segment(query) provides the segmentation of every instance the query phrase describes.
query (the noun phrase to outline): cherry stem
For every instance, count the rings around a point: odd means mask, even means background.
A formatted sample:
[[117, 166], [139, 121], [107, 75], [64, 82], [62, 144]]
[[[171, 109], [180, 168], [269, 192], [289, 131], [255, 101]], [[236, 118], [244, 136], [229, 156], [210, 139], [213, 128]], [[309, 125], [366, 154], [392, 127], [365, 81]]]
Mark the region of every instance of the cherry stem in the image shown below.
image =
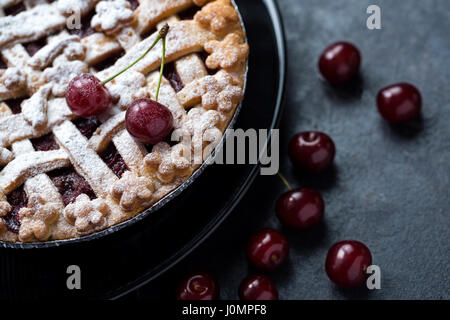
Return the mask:
[[[162, 27], [157, 36], [155, 40], [149, 48], [136, 60], [131, 64], [122, 70], [111, 77], [101, 82], [101, 85], [104, 85], [114, 79], [118, 76], [125, 72], [136, 64], [148, 54], [156, 45], [159, 41], [159, 40], [163, 39], [163, 53], [162, 62], [161, 75], [162, 77], [163, 63], [164, 65], [165, 55], [165, 39], [167, 34], [169, 30], [169, 25], [167, 24]], [[159, 89], [159, 84], [158, 87]]]
[[278, 171], [278, 175], [283, 182], [285, 184], [289, 191], [293, 190], [292, 189], [292, 188], [285, 177], [279, 172]]
[[158, 102], [159, 93], [162, 80], [164, 67], [165, 63], [165, 55], [166, 39], [164, 36], [162, 39], [162, 57], [160, 71], [159, 79], [155, 96], [155, 101]]

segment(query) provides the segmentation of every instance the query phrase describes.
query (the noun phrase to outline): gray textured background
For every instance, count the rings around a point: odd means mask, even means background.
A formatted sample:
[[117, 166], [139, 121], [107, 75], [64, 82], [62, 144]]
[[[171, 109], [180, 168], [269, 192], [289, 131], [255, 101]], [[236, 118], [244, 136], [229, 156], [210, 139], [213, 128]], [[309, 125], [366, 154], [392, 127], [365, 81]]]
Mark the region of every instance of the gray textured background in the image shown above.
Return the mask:
[[[270, 274], [278, 286], [281, 299], [341, 299], [352, 298], [385, 299], [450, 299], [450, 213], [450, 125], [450, 0], [365, 1], [359, 0], [278, 0], [286, 30], [289, 65], [284, 117], [281, 122], [281, 169], [293, 186], [314, 186], [322, 192], [326, 202], [326, 222], [316, 230], [300, 234], [286, 231], [291, 247], [290, 260], [282, 268]], [[137, 293], [140, 298], [173, 297], [173, 287], [188, 270], [206, 269], [218, 277], [221, 287], [221, 298], [237, 299], [237, 287], [244, 276], [253, 271], [248, 268], [243, 251], [245, 243], [250, 234], [261, 227], [281, 228], [274, 214], [274, 201], [285, 189], [280, 180], [275, 177], [258, 177], [253, 186], [235, 212], [205, 244], [173, 270]], [[327, 250], [335, 242], [344, 239], [355, 239], [364, 242], [372, 251], [374, 262], [382, 268], [382, 289], [369, 292], [365, 290], [341, 290], [330, 283], [324, 271], [324, 262]], [[310, 129], [326, 131], [338, 145], [335, 167], [320, 177], [305, 177], [293, 171], [285, 152], [288, 140], [295, 132]], [[375, 95], [381, 87], [400, 81], [412, 82], [421, 90], [424, 102], [422, 119], [407, 127], [393, 128], [384, 122], [376, 112]], [[361, 49], [363, 60], [361, 78], [346, 90], [336, 90], [322, 81], [317, 72], [317, 58], [327, 45], [338, 40], [352, 41]], [[382, 10], [382, 30], [369, 31], [366, 27], [366, 7], [371, 4], [379, 4]]]

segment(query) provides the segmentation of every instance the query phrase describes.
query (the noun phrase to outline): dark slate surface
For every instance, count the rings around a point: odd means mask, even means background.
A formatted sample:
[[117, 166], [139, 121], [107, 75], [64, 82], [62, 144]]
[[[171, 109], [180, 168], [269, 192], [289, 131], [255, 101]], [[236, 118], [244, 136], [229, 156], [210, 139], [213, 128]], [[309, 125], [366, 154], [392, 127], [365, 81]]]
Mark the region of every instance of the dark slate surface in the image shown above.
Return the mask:
[[[326, 222], [316, 230], [300, 234], [285, 231], [292, 246], [288, 263], [270, 275], [276, 282], [282, 299], [450, 299], [450, 216], [449, 212], [450, 200], [450, 87], [450, 2], [446, 0], [419, 1], [340, 0], [280, 0], [279, 4], [286, 28], [289, 64], [285, 111], [281, 124], [281, 170], [294, 186], [313, 186], [321, 191], [326, 201]], [[189, 270], [206, 269], [217, 276], [221, 286], [221, 298], [237, 299], [237, 287], [244, 276], [253, 271], [248, 268], [243, 251], [245, 242], [250, 234], [261, 227], [281, 228], [274, 214], [274, 200], [286, 189], [276, 176], [258, 177], [250, 191], [232, 215], [211, 238], [176, 268], [130, 297], [153, 298], [173, 297], [173, 288], [183, 274]], [[330, 283], [324, 271], [324, 261], [327, 250], [335, 242], [344, 239], [362, 240], [371, 249], [375, 264], [380, 266], [382, 273], [382, 289], [369, 292], [365, 290], [347, 291], [339, 289]], [[337, 146], [336, 166], [324, 175], [314, 178], [294, 173], [285, 152], [288, 138], [299, 130], [320, 129], [331, 135]], [[381, 87], [398, 81], [408, 81], [420, 88], [424, 99], [423, 118], [409, 127], [393, 128], [380, 119], [375, 106], [375, 95]], [[345, 90], [335, 90], [320, 79], [316, 66], [318, 55], [327, 45], [336, 40], [347, 40], [355, 43], [362, 51], [363, 61], [361, 79]], [[366, 27], [366, 7], [371, 4], [379, 4], [382, 10], [382, 30], [369, 31]]]

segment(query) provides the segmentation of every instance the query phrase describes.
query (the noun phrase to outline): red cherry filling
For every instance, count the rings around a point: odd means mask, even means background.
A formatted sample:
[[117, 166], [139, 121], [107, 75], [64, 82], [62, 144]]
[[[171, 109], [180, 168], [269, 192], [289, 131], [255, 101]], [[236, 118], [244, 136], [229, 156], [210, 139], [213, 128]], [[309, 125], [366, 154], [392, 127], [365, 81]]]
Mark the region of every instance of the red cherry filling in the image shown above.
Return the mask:
[[55, 185], [62, 197], [63, 202], [65, 206], [75, 201], [78, 196], [82, 194], [86, 194], [93, 200], [96, 196], [92, 189], [86, 180], [81, 176], [72, 168], [64, 168], [53, 171], [48, 174], [54, 185]]
[[43, 39], [42, 39], [24, 44], [24, 46], [29, 55], [32, 56], [43, 47], [46, 45], [46, 41], [44, 37]]
[[22, 185], [22, 186], [15, 190], [10, 193], [7, 197], [7, 202], [11, 205], [12, 209], [3, 217], [3, 219], [8, 230], [12, 232], [18, 233], [20, 228], [20, 223], [18, 215], [20, 209], [27, 206], [28, 200], [27, 196]]
[[108, 147], [100, 156], [110, 169], [120, 178], [123, 174], [124, 172], [128, 170], [128, 168], [119, 152], [117, 150], [113, 143], [111, 143]]
[[379, 112], [383, 117], [387, 121], [394, 124], [408, 122], [418, 117], [420, 113], [422, 105], [422, 99], [419, 90], [414, 86], [408, 83], [400, 83], [391, 85], [380, 90], [377, 96], [377, 105]]
[[219, 297], [219, 287], [214, 277], [204, 271], [199, 273], [193, 274], [184, 279], [180, 284], [177, 291], [177, 300], [217, 300]]
[[361, 62], [361, 56], [359, 51], [353, 44], [346, 42], [338, 42], [327, 47], [321, 55], [318, 63], [320, 72], [326, 80], [335, 85], [342, 85], [350, 80], [358, 73]]
[[326, 258], [326, 262], [325, 266], [327, 275], [333, 282], [342, 287], [347, 288], [353, 288], [362, 286], [365, 282], [367, 277], [366, 270], [372, 263], [372, 257], [370, 251], [363, 243], [352, 240], [346, 240], [334, 244], [329, 250]]
[[99, 115], [107, 110], [111, 104], [111, 97], [109, 92], [106, 87], [103, 86], [98, 78], [90, 74], [81, 74], [72, 79], [69, 84], [66, 93], [66, 100], [69, 107], [74, 114], [78, 116], [87, 118]]
[[98, 119], [94, 118], [86, 119], [81, 118], [74, 121], [73, 122], [74, 124], [81, 133], [88, 139], [90, 139], [96, 130], [101, 124], [101, 123]]
[[164, 77], [168, 80], [174, 90], [177, 92], [181, 91], [184, 87], [184, 86], [175, 68], [174, 62], [169, 64], [165, 65], [164, 73]]
[[289, 144], [289, 156], [293, 164], [299, 168], [312, 173], [321, 173], [329, 167], [333, 161], [335, 154], [335, 145], [332, 139], [327, 135], [325, 133], [313, 131], [308, 131], [299, 133], [292, 137]]
[[140, 99], [133, 102], [128, 109], [126, 115], [126, 127], [129, 133], [137, 140], [145, 144], [156, 144], [164, 140], [169, 135], [173, 128], [173, 117], [169, 109], [163, 105], [150, 99]]
[[323, 220], [324, 210], [324, 202], [319, 192], [313, 189], [307, 188], [302, 188], [300, 189], [292, 190], [285, 193], [277, 200], [276, 207], [277, 216], [284, 225], [296, 230], [303, 230], [311, 228], [319, 224]]
[[58, 144], [56, 142], [52, 134], [51, 133], [44, 136], [38, 138], [32, 139], [31, 140], [33, 146], [36, 151], [45, 151], [56, 150], [60, 148]]
[[119, 58], [121, 58], [125, 53], [125, 52], [122, 48], [122, 50], [116, 52], [109, 56], [105, 59], [101, 61], [94, 65], [94, 68], [98, 71], [100, 71], [106, 69], [111, 66], [115, 64]]
[[8, 106], [13, 114], [17, 114], [21, 113], [21, 103], [27, 98], [23, 97], [21, 98], [11, 99], [3, 101], [8, 105]]
[[0, 56], [0, 69], [6, 69], [7, 67], [6, 63], [2, 60], [1, 55]]
[[22, 1], [18, 3], [9, 7], [4, 9], [4, 12], [6, 16], [11, 15], [16, 15], [26, 10], [26, 8], [23, 2]]
[[251, 237], [247, 247], [247, 257], [250, 263], [255, 267], [262, 270], [270, 271], [281, 265], [286, 259], [289, 253], [289, 244], [283, 234], [273, 229], [263, 229]]
[[239, 289], [239, 296], [241, 300], [278, 300], [278, 293], [277, 289], [275, 285], [270, 278], [263, 275], [253, 275], [244, 279], [241, 283]]
[[130, 1], [131, 9], [134, 11], [139, 5], [139, 1], [137, 0], [128, 0], [129, 3]]

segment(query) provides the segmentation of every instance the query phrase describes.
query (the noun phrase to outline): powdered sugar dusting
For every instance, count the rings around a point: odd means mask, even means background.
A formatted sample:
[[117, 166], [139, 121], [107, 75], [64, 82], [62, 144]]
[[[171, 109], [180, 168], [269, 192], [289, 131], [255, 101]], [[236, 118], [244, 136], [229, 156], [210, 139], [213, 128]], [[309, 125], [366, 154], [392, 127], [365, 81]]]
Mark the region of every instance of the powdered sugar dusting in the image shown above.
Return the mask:
[[53, 150], [51, 151], [39, 151], [32, 153], [27, 153], [17, 157], [6, 166], [0, 173], [0, 192], [7, 194], [23, 183], [27, 179], [37, 175], [43, 173], [70, 165], [68, 154], [62, 150]]
[[33, 68], [42, 70], [50, 65], [56, 57], [62, 53], [64, 49], [74, 43], [79, 43], [81, 39], [77, 36], [73, 35], [71, 36], [67, 36], [63, 39], [59, 39], [59, 41], [53, 41], [42, 48], [32, 57], [28, 64]]
[[63, 26], [65, 23], [65, 18], [56, 8], [56, 4], [42, 4], [31, 9], [20, 13], [14, 16], [8, 16], [0, 18], [0, 48], [13, 43], [29, 42], [40, 38]]
[[98, 31], [102, 31], [107, 34], [111, 34], [119, 32], [126, 25], [131, 22], [133, 16], [133, 12], [129, 2], [125, 0], [104, 0], [99, 2], [96, 6], [96, 13], [91, 21], [91, 26]]

